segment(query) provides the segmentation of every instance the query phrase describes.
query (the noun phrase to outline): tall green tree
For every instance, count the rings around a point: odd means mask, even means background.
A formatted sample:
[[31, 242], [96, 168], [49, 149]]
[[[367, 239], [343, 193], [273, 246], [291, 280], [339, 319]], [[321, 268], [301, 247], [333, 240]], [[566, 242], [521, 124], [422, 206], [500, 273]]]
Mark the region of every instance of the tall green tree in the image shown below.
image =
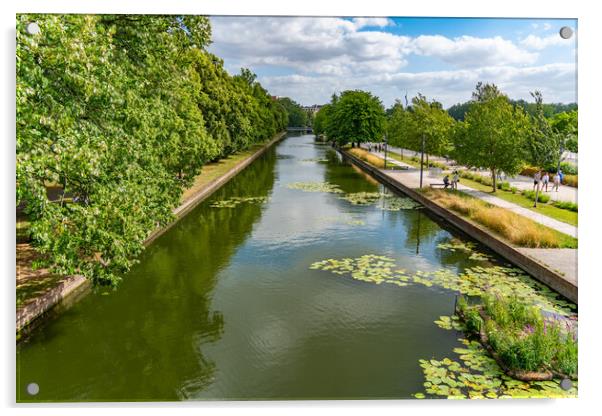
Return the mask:
[[287, 97], [283, 97], [278, 99], [278, 101], [286, 110], [288, 114], [288, 127], [303, 127], [307, 126], [308, 120], [308, 116], [305, 110], [297, 103], [291, 99]]
[[518, 173], [524, 163], [525, 157], [524, 147], [531, 130], [531, 124], [529, 118], [521, 108], [512, 106], [507, 97], [499, 92], [496, 86], [484, 88], [481, 84], [481, 88], [477, 87], [472, 104], [463, 123], [458, 125], [453, 135], [454, 149], [453, 155], [458, 162], [470, 166], [487, 169], [491, 172], [493, 192], [496, 192], [496, 177], [499, 170], [511, 175]]
[[[211, 35], [209, 20], [203, 16], [51, 15], [17, 15], [17, 205], [24, 208], [31, 224], [32, 244], [41, 255], [40, 265], [60, 274], [81, 274], [99, 284], [115, 285], [136, 261], [150, 232], [172, 220], [172, 209], [178, 204], [183, 190], [201, 170], [204, 163], [270, 137], [285, 125], [286, 113], [253, 78], [250, 83], [228, 75], [221, 60], [205, 50]], [[24, 28], [32, 21], [38, 22], [41, 32], [32, 36]]]
[[435, 101], [428, 101], [425, 96], [419, 94], [412, 99], [412, 104], [409, 114], [410, 121], [407, 123], [406, 142], [409, 149], [417, 151], [421, 151], [423, 142], [426, 155], [436, 155], [447, 156], [450, 151], [450, 133], [454, 123], [453, 118], [444, 110], [439, 102]]
[[357, 90], [348, 90], [340, 94], [340, 97], [334, 96], [331, 103], [332, 107], [332, 113], [327, 124], [327, 135], [329, 139], [336, 140], [339, 145], [343, 145], [349, 143], [374, 142], [382, 140], [384, 134], [386, 121], [384, 108], [379, 98], [374, 96], [368, 92]]
[[576, 153], [578, 152], [578, 111], [576, 110], [559, 113], [551, 117], [550, 122], [552, 128], [555, 133], [559, 135], [560, 145], [561, 149], [570, 151]]

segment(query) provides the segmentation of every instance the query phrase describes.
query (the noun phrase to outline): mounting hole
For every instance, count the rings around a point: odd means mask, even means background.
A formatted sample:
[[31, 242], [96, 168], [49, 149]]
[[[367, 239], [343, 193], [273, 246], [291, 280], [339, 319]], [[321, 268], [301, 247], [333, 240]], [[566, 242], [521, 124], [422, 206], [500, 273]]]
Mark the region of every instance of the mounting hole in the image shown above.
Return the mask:
[[38, 394], [40, 389], [38, 384], [36, 383], [29, 383], [27, 386], [27, 393], [32, 396], [34, 396]]
[[572, 387], [572, 383], [570, 379], [566, 378], [561, 381], [560, 386], [563, 390], [567, 391], [571, 389]]
[[562, 39], [567, 39], [571, 38], [573, 34], [573, 30], [569, 27], [567, 26], [565, 26], [560, 29], [559, 33]]
[[31, 35], [35, 35], [39, 33], [40, 33], [40, 29], [39, 25], [35, 22], [31, 22], [27, 24], [26, 29], [27, 33]]

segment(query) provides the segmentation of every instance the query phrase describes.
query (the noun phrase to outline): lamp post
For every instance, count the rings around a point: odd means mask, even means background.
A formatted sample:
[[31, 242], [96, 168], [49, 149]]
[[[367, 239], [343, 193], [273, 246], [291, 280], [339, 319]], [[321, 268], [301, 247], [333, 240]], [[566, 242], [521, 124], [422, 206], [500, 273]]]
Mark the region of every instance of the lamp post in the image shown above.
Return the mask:
[[387, 136], [385, 133], [384, 138], [384, 146], [385, 144], [384, 153], [384, 157], [385, 155], [384, 162], [384, 167], [385, 171], [387, 168]]
[[422, 134], [421, 151], [421, 155], [420, 174], [420, 188], [422, 188], [423, 184], [423, 171], [425, 143], [425, 139], [424, 134]]

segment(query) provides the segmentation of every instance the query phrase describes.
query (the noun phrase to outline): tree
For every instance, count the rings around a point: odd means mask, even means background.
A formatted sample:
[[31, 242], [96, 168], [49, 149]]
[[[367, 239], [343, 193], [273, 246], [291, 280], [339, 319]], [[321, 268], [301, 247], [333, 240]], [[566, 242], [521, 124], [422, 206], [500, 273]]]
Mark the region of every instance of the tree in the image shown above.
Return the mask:
[[317, 136], [325, 134], [327, 130], [327, 126], [333, 107], [330, 103], [322, 106], [315, 116], [313, 124], [313, 130], [315, 135]]
[[412, 147], [409, 134], [412, 129], [411, 123], [412, 123], [411, 113], [405, 109], [399, 100], [396, 100], [395, 104], [389, 109], [389, 116], [387, 122], [387, 131], [388, 143], [394, 146], [399, 147], [402, 149]]
[[571, 111], [556, 114], [549, 120], [553, 131], [559, 135], [561, 151], [566, 150], [576, 153], [578, 152], [578, 113], [576, 109]]
[[305, 110], [297, 103], [291, 99], [287, 97], [283, 97], [278, 99], [278, 101], [286, 110], [288, 114], [288, 119], [287, 126], [292, 127], [306, 127], [308, 120], [308, 116]]
[[[171, 221], [173, 208], [178, 205], [183, 190], [200, 172], [206, 162], [266, 139], [285, 126], [286, 111], [274, 102], [260, 84], [243, 72], [240, 78], [228, 76], [221, 60], [205, 50], [210, 40], [209, 19], [199, 16], [72, 15], [17, 15], [17, 206], [23, 206], [30, 222], [31, 243], [42, 256], [39, 264], [59, 274], [81, 274], [98, 284], [116, 285], [135, 262], [149, 233]], [[42, 31], [32, 36], [25, 31], [26, 23], [36, 20]], [[59, 199], [50, 200], [48, 187], [59, 189]]]
[[385, 130], [385, 114], [383, 106], [379, 99], [368, 92], [357, 90], [349, 90], [340, 94], [340, 97], [334, 96], [331, 103], [332, 107], [332, 113], [327, 124], [327, 135], [329, 139], [335, 140], [341, 145], [348, 143], [355, 143], [381, 141]]
[[521, 108], [512, 106], [507, 97], [494, 87], [485, 88], [477, 86], [475, 99], [466, 115], [465, 122], [458, 125], [454, 132], [453, 138], [454, 146], [454, 157], [460, 163], [475, 167], [488, 169], [491, 173], [493, 186], [493, 192], [496, 192], [496, 172], [503, 171], [510, 175], [518, 173], [524, 162], [524, 146], [531, 127], [529, 118]]

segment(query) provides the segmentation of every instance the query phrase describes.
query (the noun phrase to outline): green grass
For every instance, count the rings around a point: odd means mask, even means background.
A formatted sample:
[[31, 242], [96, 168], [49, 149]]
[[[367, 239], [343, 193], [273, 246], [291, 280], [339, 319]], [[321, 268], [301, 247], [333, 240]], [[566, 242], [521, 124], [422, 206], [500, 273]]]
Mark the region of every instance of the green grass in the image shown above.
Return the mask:
[[[562, 209], [553, 205], [539, 203], [536, 209], [532, 206], [534, 202], [525, 196], [518, 193], [514, 193], [507, 191], [498, 190], [494, 195], [499, 198], [536, 212], [566, 223], [576, 226], [578, 225], [578, 213], [566, 209]], [[492, 187], [466, 178], [461, 178], [460, 183], [477, 190], [485, 192], [492, 193]]]
[[461, 191], [448, 191], [440, 189], [422, 188], [421, 192], [430, 199], [439, 204], [474, 222], [478, 223], [513, 244], [519, 247], [544, 248], [577, 248], [579, 242], [576, 238], [540, 224], [527, 217], [517, 214], [507, 209], [492, 205], [480, 199], [467, 194]]
[[[406, 155], [402, 158], [400, 154], [388, 151], [386, 156], [404, 163], [416, 168], [420, 168], [420, 158], [417, 159], [413, 156]], [[446, 166], [439, 162], [429, 161], [430, 166], [439, 168], [443, 169], [447, 169]], [[425, 166], [426, 170], [426, 156], [424, 160]]]

